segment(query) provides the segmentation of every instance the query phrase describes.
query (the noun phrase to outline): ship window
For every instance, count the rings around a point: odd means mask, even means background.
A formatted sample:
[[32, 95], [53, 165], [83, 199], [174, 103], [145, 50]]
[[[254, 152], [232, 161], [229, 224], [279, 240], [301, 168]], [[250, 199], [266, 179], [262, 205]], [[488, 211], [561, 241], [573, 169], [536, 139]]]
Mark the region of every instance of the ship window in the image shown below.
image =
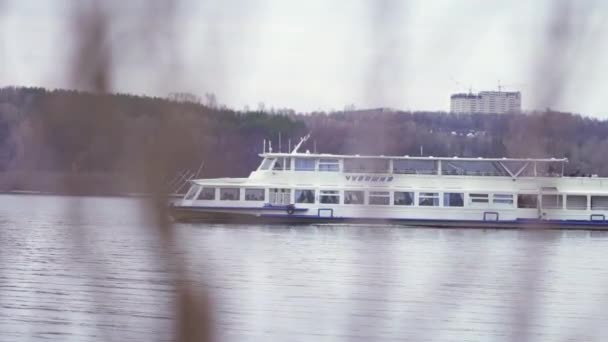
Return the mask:
[[295, 170], [298, 171], [314, 171], [315, 169], [315, 159], [305, 158], [296, 158], [295, 161]]
[[273, 167], [273, 170], [276, 171], [282, 171], [283, 169], [283, 158], [278, 158], [275, 163]]
[[273, 158], [265, 158], [262, 163], [260, 167], [260, 170], [266, 170], [270, 169], [271, 166], [275, 159]]
[[364, 192], [362, 191], [344, 191], [344, 204], [364, 204]]
[[462, 193], [444, 193], [444, 206], [449, 207], [463, 207], [464, 205], [464, 194]]
[[275, 163], [272, 170], [277, 171], [290, 170], [291, 168], [291, 159], [289, 158], [277, 158]]
[[264, 201], [265, 199], [265, 190], [263, 189], [245, 189], [245, 200], [248, 201]]
[[215, 188], [205, 187], [200, 191], [200, 192], [197, 198], [199, 200], [215, 200]]
[[594, 210], [608, 210], [608, 196], [591, 196], [591, 209]]
[[518, 203], [518, 208], [526, 208], [535, 209], [538, 207], [537, 202], [538, 200], [537, 195], [529, 194], [519, 194], [517, 199]]
[[240, 198], [240, 193], [239, 188], [220, 188], [220, 200], [239, 200]]
[[291, 170], [291, 158], [287, 157], [288, 158], [284, 158], [284, 170], [288, 171]]
[[488, 194], [469, 194], [469, 204], [485, 204], [489, 203], [489, 198]]
[[394, 192], [394, 204], [397, 205], [405, 205], [410, 206], [414, 204], [414, 193], [412, 192]]
[[314, 190], [302, 189], [296, 189], [295, 191], [295, 195], [296, 203], [314, 203], [315, 201], [315, 192]]
[[393, 173], [404, 174], [435, 174], [437, 171], [436, 162], [432, 160], [415, 160], [401, 159], [393, 160]]
[[369, 193], [369, 199], [368, 203], [371, 205], [389, 205], [390, 203], [390, 192], [372, 191], [370, 192]]
[[493, 204], [496, 204], [504, 206], [512, 206], [513, 204], [513, 195], [511, 194], [494, 194], [493, 197]]
[[439, 206], [439, 194], [435, 193], [421, 192], [419, 195], [419, 206]]
[[354, 158], [350, 158], [348, 159], [344, 159], [344, 172], [369, 173], [389, 173], [389, 160], [385, 159], [376, 159]]
[[320, 159], [319, 162], [319, 171], [335, 171], [335, 172], [339, 171], [339, 160], [337, 159]]
[[563, 207], [563, 196], [561, 195], [542, 195], [541, 204], [542, 202], [542, 208], [549, 209], [562, 209]]
[[567, 209], [574, 210], [586, 210], [587, 208], [587, 196], [585, 195], [567, 195], [566, 198], [566, 205]]
[[194, 199], [201, 186], [197, 185], [192, 185], [188, 192], [187, 193], [184, 198], [186, 200], [190, 200]]
[[339, 191], [333, 190], [321, 190], [320, 193], [320, 197], [319, 199], [320, 203], [331, 204], [339, 204], [340, 200]]
[[453, 159], [449, 161], [447, 160], [442, 163], [442, 174], [447, 175], [468, 175], [491, 176], [506, 176], [508, 174], [503, 167], [487, 161], [466, 161]]

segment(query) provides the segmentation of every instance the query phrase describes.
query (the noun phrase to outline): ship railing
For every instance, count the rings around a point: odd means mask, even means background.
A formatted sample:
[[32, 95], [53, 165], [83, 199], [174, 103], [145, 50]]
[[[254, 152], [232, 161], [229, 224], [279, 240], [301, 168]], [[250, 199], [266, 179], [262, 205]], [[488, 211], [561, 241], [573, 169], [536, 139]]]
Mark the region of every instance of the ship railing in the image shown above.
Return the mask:
[[437, 171], [435, 170], [425, 170], [407, 169], [397, 169], [392, 171], [395, 174], [413, 174], [430, 175], [437, 174]]
[[[467, 171], [457, 170], [442, 170], [440, 175], [457, 176], [475, 176], [498, 177], [509, 177], [510, 175], [505, 172], [490, 171], [472, 170]], [[418, 170], [408, 169], [406, 170], [402, 169], [400, 170], [393, 170], [392, 174], [399, 174], [422, 175], [438, 175], [438, 170]], [[537, 172], [536, 177], [562, 177], [561, 173], [549, 173]], [[519, 176], [526, 177], [534, 177], [533, 175], [529, 174], [523, 174]]]

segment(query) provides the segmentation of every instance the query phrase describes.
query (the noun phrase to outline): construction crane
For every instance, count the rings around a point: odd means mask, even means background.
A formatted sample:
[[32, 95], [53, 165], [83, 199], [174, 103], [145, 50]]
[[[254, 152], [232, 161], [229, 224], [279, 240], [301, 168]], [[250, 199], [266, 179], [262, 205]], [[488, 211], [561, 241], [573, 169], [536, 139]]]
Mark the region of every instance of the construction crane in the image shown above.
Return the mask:
[[515, 87], [519, 87], [526, 86], [526, 84], [524, 83], [520, 83], [506, 84], [501, 84], [501, 80], [498, 80], [498, 92], [504, 91], [502, 90], [506, 87], [512, 88]]
[[472, 86], [468, 86], [468, 87], [462, 83], [458, 81], [452, 76], [450, 76], [450, 80], [456, 84], [457, 84], [459, 88], [468, 89], [468, 93], [471, 94], [472, 94]]

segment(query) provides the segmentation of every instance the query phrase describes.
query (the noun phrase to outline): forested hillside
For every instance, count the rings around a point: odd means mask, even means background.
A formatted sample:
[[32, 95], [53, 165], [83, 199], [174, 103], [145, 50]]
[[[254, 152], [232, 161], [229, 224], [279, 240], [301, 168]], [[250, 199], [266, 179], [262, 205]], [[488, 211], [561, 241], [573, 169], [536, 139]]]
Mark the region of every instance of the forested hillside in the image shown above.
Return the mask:
[[424, 155], [444, 156], [495, 157], [566, 157], [570, 159], [567, 171], [571, 173], [608, 175], [608, 162], [603, 156], [603, 152], [608, 150], [608, 121], [602, 121], [568, 113], [550, 112], [505, 115], [483, 114], [454, 114], [439, 112], [420, 112], [363, 111], [347, 113], [336, 113], [329, 115], [298, 116], [313, 133], [318, 146], [323, 146], [323, 151], [368, 154], [405, 155], [420, 155], [421, 146]]
[[[512, 115], [452, 114], [433, 112], [403, 112], [380, 110], [282, 115], [263, 112], [242, 112], [206, 106], [196, 103], [119, 94], [103, 95], [61, 90], [50, 91], [38, 88], [1, 88], [0, 93], [0, 169], [5, 176], [0, 185], [3, 189], [34, 188], [40, 183], [20, 178], [19, 174], [100, 178], [109, 175], [117, 180], [114, 188], [126, 187], [137, 191], [137, 174], [147, 166], [151, 152], [166, 161], [168, 176], [184, 169], [195, 169], [204, 161], [203, 176], [244, 176], [259, 163], [257, 153], [261, 152], [263, 139], [272, 139], [276, 151], [280, 132], [283, 148], [286, 152], [289, 139], [294, 143], [302, 135], [311, 132], [312, 137], [305, 149], [317, 148], [318, 152], [396, 155], [424, 155], [445, 156], [458, 156], [566, 157], [570, 159], [568, 173], [608, 175], [608, 162], [603, 156], [608, 149], [608, 122], [566, 113], [552, 112]], [[85, 192], [95, 192], [97, 188], [112, 192], [101, 179], [97, 185], [93, 185]]]

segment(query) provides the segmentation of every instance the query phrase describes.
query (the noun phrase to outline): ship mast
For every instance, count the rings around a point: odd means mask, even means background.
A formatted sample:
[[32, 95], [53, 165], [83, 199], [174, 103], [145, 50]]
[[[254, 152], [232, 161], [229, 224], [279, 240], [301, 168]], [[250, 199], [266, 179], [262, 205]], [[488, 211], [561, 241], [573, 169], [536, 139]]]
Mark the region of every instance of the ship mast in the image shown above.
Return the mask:
[[294, 154], [296, 154], [303, 143], [307, 141], [310, 137], [310, 132], [309, 134], [301, 138], [299, 142], [294, 148], [291, 153]]

